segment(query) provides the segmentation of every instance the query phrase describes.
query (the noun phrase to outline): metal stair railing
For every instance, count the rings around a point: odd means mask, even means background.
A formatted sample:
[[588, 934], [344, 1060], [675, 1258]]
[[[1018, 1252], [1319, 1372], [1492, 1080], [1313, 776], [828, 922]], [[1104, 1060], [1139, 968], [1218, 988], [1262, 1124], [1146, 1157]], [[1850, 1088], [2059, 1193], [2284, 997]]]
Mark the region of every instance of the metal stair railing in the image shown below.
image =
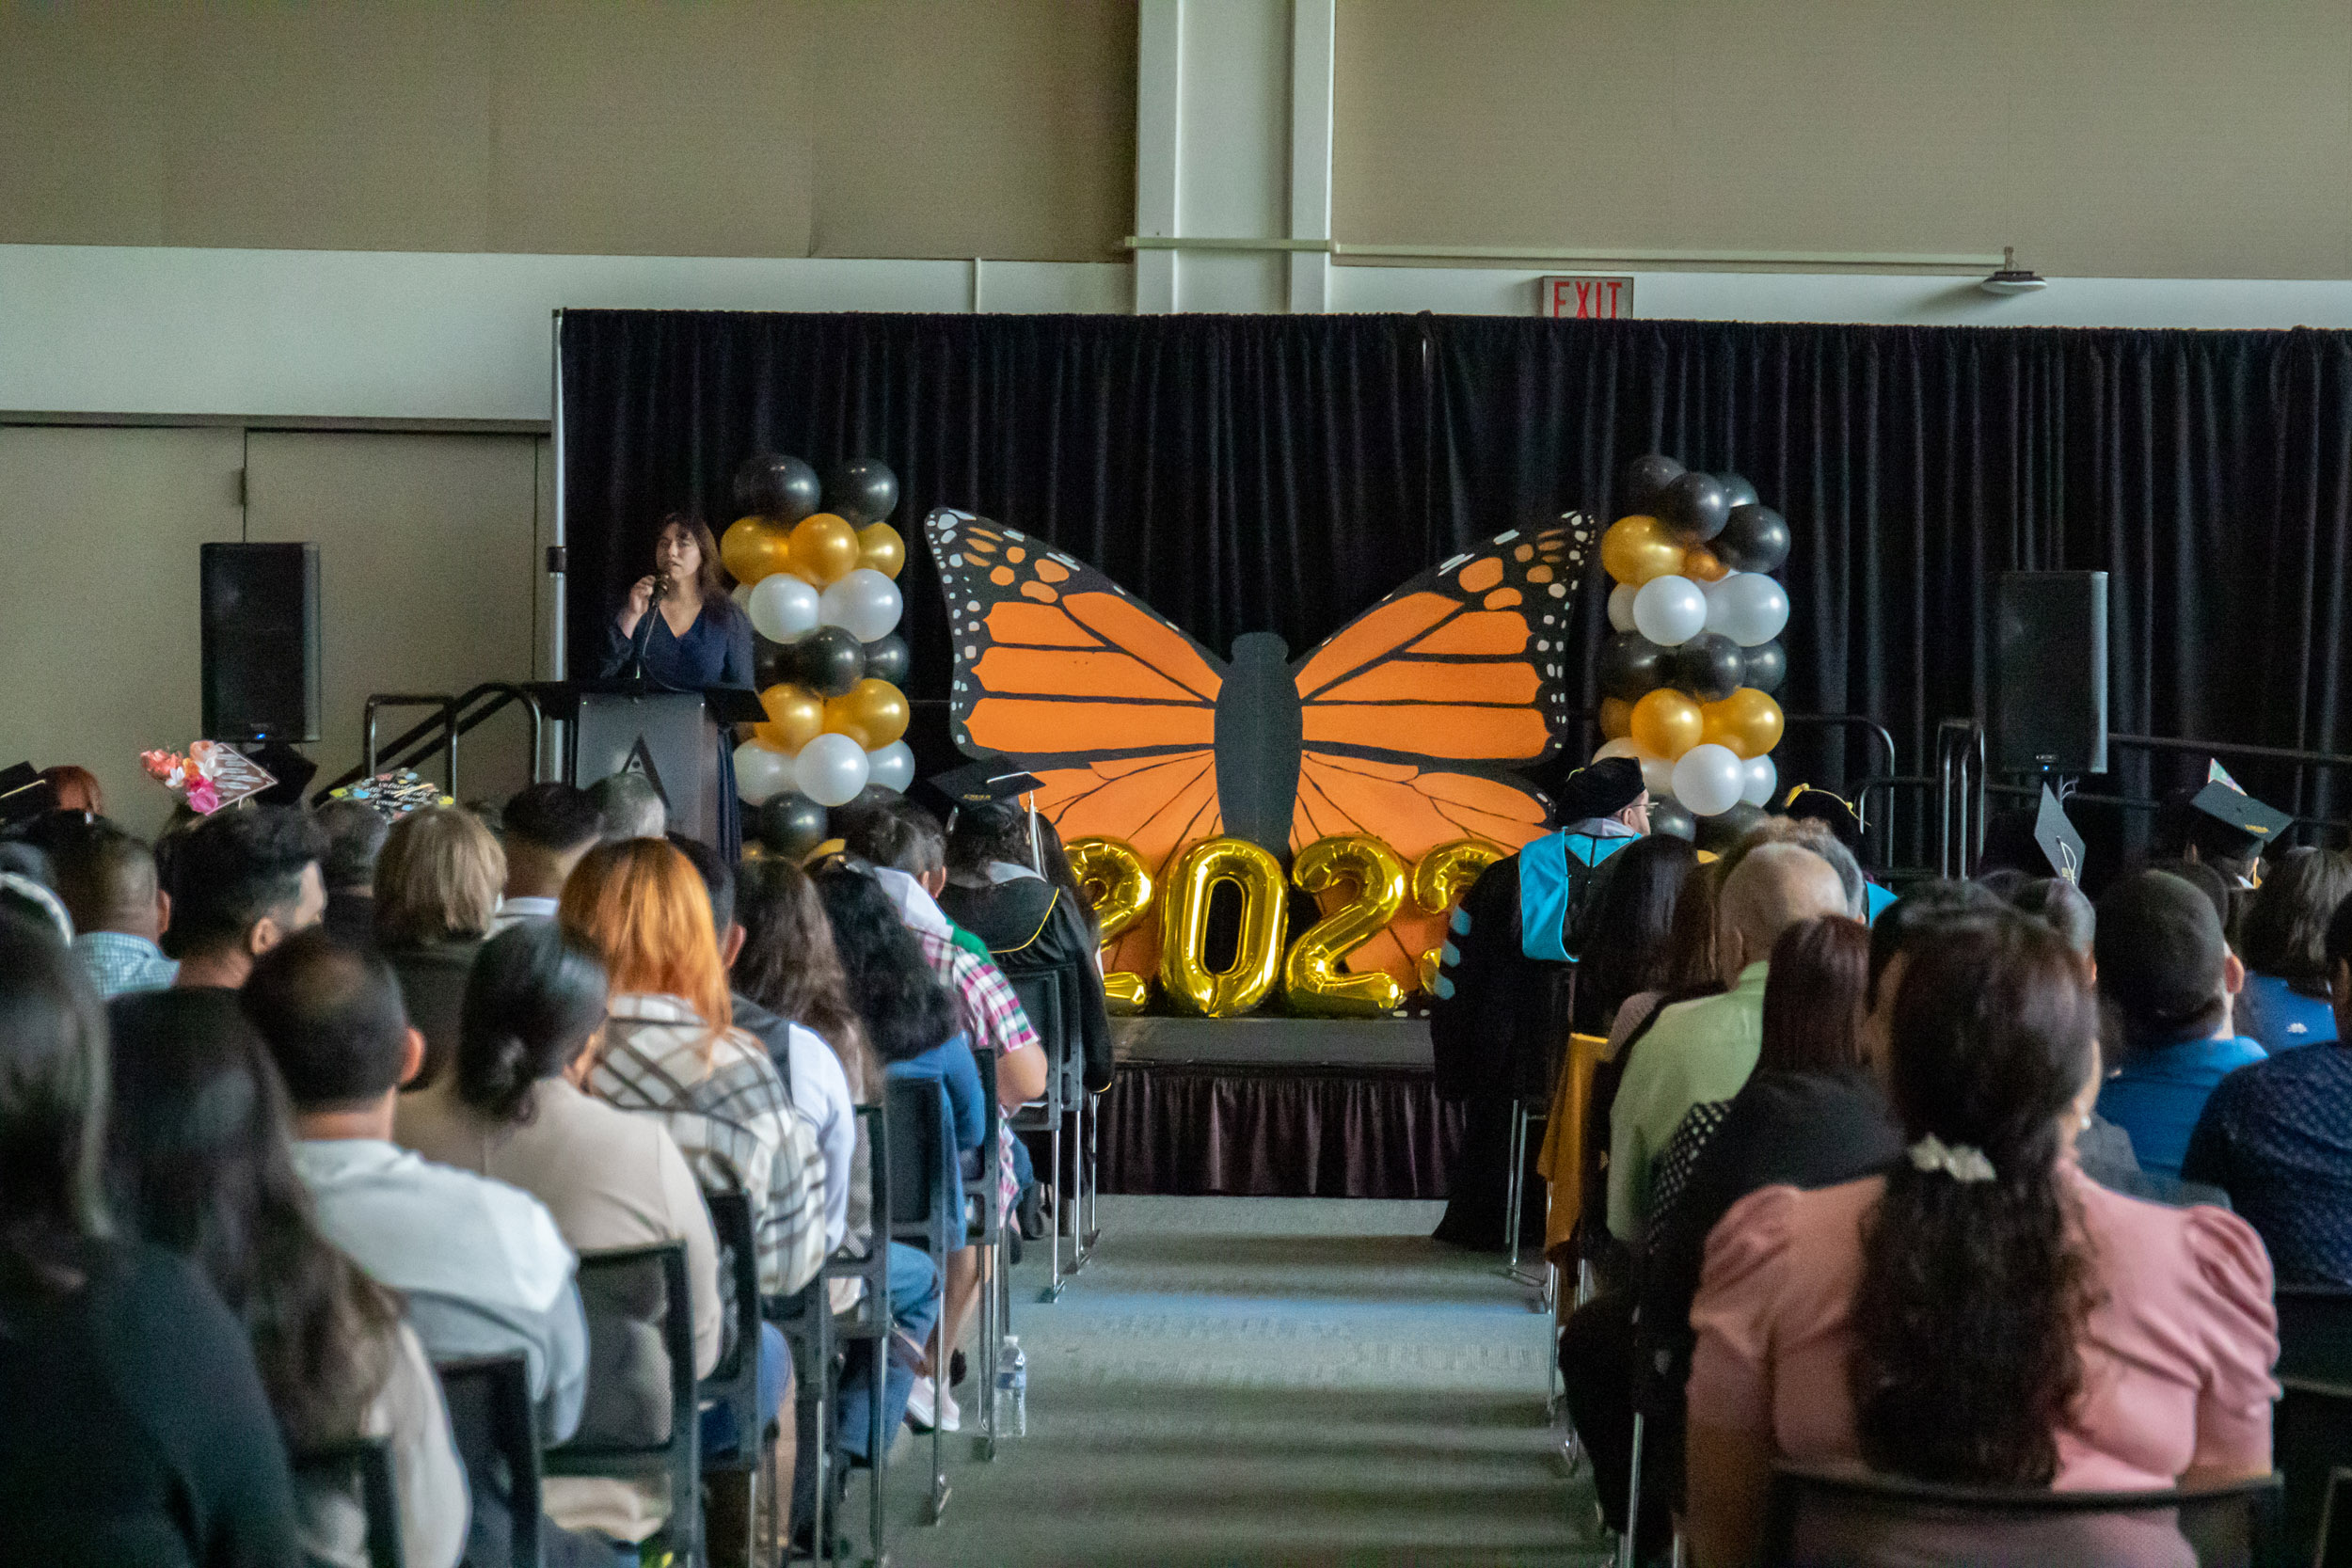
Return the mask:
[[[375, 693], [368, 696], [363, 708], [363, 761], [313, 793], [311, 804], [322, 804], [332, 792], [384, 771], [419, 768], [439, 755], [444, 762], [445, 792], [454, 799], [458, 794], [458, 740], [516, 702], [526, 707], [531, 722], [531, 778], [540, 779], [545, 721], [538, 699], [521, 684], [495, 681], [480, 684], [460, 694]], [[378, 744], [379, 715], [384, 709], [431, 707], [435, 713], [386, 744]]]

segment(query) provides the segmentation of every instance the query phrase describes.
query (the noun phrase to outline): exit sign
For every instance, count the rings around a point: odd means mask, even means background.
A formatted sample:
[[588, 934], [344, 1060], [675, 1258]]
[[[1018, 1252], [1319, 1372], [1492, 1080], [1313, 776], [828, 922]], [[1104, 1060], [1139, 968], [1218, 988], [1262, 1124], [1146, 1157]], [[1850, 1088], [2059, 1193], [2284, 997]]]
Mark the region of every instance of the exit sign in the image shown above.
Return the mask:
[[1634, 278], [1630, 276], [1572, 275], [1548, 275], [1539, 278], [1538, 314], [1558, 318], [1585, 319], [1617, 319], [1632, 317]]

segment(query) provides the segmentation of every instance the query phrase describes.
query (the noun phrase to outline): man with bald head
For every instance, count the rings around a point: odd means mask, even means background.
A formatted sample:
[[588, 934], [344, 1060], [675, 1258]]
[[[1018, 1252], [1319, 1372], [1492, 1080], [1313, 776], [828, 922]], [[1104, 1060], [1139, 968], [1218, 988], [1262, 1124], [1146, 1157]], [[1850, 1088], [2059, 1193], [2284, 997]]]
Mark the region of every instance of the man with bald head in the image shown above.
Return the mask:
[[1724, 887], [1718, 916], [1718, 953], [1729, 991], [1670, 1007], [1658, 1019], [1630, 1056], [1613, 1109], [1608, 1200], [1608, 1229], [1628, 1244], [1640, 1244], [1649, 1209], [1652, 1163], [1665, 1150], [1687, 1113], [1696, 1104], [1731, 1100], [1753, 1072], [1760, 1050], [1763, 998], [1770, 954], [1782, 933], [1806, 919], [1848, 915], [1848, 898], [1837, 870], [1823, 857], [1795, 843], [1767, 843], [1742, 857]]

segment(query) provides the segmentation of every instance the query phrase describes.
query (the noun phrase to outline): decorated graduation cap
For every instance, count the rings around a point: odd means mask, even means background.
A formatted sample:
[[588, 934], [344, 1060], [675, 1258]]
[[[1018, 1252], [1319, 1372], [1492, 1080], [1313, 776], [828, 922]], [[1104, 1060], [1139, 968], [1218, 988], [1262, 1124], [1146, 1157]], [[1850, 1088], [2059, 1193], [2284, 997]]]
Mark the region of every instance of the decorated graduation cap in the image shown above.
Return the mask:
[[2085, 842], [2067, 816], [2056, 792], [2046, 782], [2042, 787], [2034, 827], [2034, 841], [2049, 863], [2054, 877], [2079, 887], [2085, 853]]
[[2293, 825], [2292, 816], [2249, 796], [2216, 760], [2209, 764], [2208, 783], [2192, 796], [2189, 802], [2199, 816], [2192, 825], [2192, 835], [2203, 850], [2247, 860], [2258, 855]]

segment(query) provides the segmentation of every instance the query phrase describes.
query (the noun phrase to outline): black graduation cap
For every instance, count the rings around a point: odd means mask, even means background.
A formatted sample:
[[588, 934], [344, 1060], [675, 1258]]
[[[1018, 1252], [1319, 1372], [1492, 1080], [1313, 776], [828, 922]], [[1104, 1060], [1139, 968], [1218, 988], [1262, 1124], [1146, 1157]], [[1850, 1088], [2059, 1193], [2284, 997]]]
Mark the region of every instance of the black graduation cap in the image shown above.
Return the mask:
[[921, 781], [921, 791], [952, 811], [984, 805], [995, 801], [1009, 801], [1042, 787], [1042, 781], [1013, 760], [1000, 755], [971, 762]]
[[12, 823], [28, 820], [56, 807], [57, 798], [55, 784], [42, 776], [28, 760], [0, 770], [0, 823]]
[[2034, 826], [2034, 839], [2058, 879], [2079, 887], [2085, 856], [2085, 842], [2066, 815], [2053, 787], [2044, 782]]
[[2249, 796], [2217, 761], [2209, 765], [2209, 782], [2191, 798], [2190, 805], [2227, 832], [2223, 844], [2247, 857], [2259, 853], [2294, 824], [2292, 816]]

